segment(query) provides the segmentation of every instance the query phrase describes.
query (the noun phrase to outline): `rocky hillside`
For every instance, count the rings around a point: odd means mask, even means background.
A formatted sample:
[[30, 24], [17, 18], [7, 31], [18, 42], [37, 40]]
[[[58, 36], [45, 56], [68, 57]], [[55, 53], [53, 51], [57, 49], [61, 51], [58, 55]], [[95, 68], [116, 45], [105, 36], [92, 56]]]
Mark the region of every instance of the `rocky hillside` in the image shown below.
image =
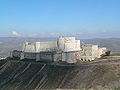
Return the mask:
[[28, 90], [35, 89], [33, 90], [46, 89], [71, 89], [90, 88], [116, 88], [120, 87], [120, 59], [114, 59], [108, 58], [110, 59], [102, 59], [98, 61], [94, 62], [90, 62], [81, 64], [65, 65], [57, 64], [45, 64], [38, 62], [39, 63], [34, 62], [10, 61], [0, 61], [0, 90]]

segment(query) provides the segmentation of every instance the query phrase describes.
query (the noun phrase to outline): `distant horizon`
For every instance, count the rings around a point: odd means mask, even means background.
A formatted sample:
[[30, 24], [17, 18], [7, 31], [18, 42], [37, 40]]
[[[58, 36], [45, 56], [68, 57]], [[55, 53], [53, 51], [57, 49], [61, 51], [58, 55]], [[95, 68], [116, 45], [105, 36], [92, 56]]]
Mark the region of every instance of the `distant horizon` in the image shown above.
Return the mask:
[[89, 38], [87, 39], [92, 38], [120, 38], [120, 34], [119, 36], [120, 32], [120, 31], [116, 32], [112, 31], [113, 32], [105, 31], [102, 31], [98, 32], [86, 32], [72, 33], [36, 33], [28, 34], [30, 33], [26, 34], [22, 34], [18, 35], [20, 34], [16, 32], [13, 33], [16, 35], [10, 36], [12, 35], [8, 35], [4, 36], [6, 35], [0, 36], [1, 37], [16, 37], [23, 38], [21, 37], [30, 38], [53, 38], [62, 36], [65, 37], [75, 37], [84, 38], [82, 39], [86, 38], [84, 39]]
[[[34, 38], [39, 39], [41, 38], [42, 39], [56, 39], [60, 37], [22, 37], [10, 36], [6, 37], [8, 36], [6, 36], [1, 37], [0, 35], [0, 38], [20, 38], [33, 39], [31, 38], [36, 39]], [[82, 38], [78, 36], [62, 36], [65, 37], [74, 37], [78, 39], [120, 39], [120, 37], [100, 37], [88, 38]]]

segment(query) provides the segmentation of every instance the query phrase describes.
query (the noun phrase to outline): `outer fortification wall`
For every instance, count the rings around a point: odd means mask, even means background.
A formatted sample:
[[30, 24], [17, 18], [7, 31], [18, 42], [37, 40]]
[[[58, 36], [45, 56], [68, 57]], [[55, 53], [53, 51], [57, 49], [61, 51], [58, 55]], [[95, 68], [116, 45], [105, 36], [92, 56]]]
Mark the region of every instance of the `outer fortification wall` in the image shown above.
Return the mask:
[[107, 50], [106, 48], [99, 48], [98, 45], [94, 45], [88, 44], [84, 46], [83, 46], [81, 51], [80, 52], [79, 60], [86, 61], [91, 61], [97, 59], [95, 58], [100, 58], [103, 53], [104, 55]]
[[53, 41], [55, 42], [40, 42], [40, 47], [38, 48], [40, 53], [41, 50], [42, 51], [53, 51], [57, 50], [57, 41]]
[[26, 58], [27, 59], [35, 59], [37, 61], [61, 61], [59, 60], [63, 61], [66, 61], [68, 63], [75, 63], [78, 61], [76, 60], [89, 61], [94, 60], [96, 58], [102, 57], [100, 56], [105, 53], [108, 50], [105, 48], [99, 48], [98, 45], [92, 45], [88, 44], [82, 47], [81, 48], [80, 41], [81, 40], [76, 40], [75, 37], [61, 37], [56, 40], [58, 41], [47, 42], [43, 42], [27, 43], [29, 42], [24, 43], [22, 51], [22, 53], [20, 52], [20, 53], [18, 51], [15, 51], [13, 52], [14, 56], [13, 54], [14, 58], [16, 55], [16, 57], [20, 56], [20, 54], [21, 53], [21, 56], [20, 58], [22, 59]]
[[25, 52], [29, 52], [33, 53], [36, 52], [35, 45], [36, 44], [32, 43], [25, 42], [23, 46], [23, 51]]
[[53, 41], [55, 42], [41, 42], [29, 43], [25, 42], [27, 43], [24, 43], [23, 47], [23, 51], [26, 52], [33, 52], [36, 53], [34, 52], [38, 53], [36, 52], [47, 51], [53, 51], [57, 50], [58, 45], [57, 47], [57, 41]]

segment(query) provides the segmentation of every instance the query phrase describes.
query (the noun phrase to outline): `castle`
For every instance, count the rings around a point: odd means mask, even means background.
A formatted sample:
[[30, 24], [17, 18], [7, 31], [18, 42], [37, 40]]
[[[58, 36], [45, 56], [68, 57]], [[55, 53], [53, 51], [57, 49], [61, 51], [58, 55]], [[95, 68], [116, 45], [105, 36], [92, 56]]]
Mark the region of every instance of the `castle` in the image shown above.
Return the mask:
[[86, 61], [90, 61], [95, 59], [96, 58], [100, 58], [101, 56], [102, 55], [106, 53], [107, 51], [107, 49], [105, 48], [99, 48], [98, 45], [92, 45], [88, 44], [81, 47], [80, 42], [80, 40], [76, 40], [75, 37], [59, 37], [56, 41], [42, 42], [37, 42], [31, 43], [25, 42], [23, 45], [23, 47], [22, 51], [20, 51], [14, 50], [12, 53], [12, 57], [19, 57], [21, 59], [32, 59], [38, 61], [50, 61], [55, 62], [60, 61], [64, 61], [68, 63], [75, 63], [79, 60]]

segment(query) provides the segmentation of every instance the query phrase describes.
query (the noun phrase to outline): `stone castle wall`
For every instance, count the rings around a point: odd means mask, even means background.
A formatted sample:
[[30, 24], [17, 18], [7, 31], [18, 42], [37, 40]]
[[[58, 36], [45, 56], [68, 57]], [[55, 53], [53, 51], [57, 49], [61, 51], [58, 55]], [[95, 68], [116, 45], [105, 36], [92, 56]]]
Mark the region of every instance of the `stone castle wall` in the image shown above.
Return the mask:
[[[25, 59], [23, 58], [30, 59], [35, 59], [37, 61], [45, 60], [54, 61], [66, 61], [68, 63], [75, 63], [78, 61], [76, 60], [90, 61], [96, 59], [94, 58], [98, 58], [108, 50], [105, 48], [99, 48], [98, 45], [92, 45], [88, 44], [83, 46], [84, 47], [81, 47], [80, 42], [80, 40], [76, 40], [75, 37], [61, 37], [56, 40], [58, 41], [45, 42], [41, 42], [29, 43], [27, 42], [23, 44], [23, 47], [21, 55], [21, 59]], [[15, 56], [18, 53], [14, 53]]]

